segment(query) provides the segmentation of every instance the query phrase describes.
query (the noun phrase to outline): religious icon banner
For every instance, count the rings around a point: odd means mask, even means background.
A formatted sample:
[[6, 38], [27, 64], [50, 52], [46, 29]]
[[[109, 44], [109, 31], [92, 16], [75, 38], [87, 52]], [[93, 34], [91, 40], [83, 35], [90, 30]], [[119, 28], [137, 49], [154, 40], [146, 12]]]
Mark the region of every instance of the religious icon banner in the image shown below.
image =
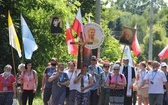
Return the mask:
[[136, 31], [136, 29], [124, 26], [123, 27], [122, 31], [119, 42], [122, 44], [129, 45], [131, 45]]
[[102, 29], [98, 24], [94, 23], [89, 23], [85, 25], [84, 28], [84, 32], [86, 39], [87, 42], [91, 42], [94, 44], [86, 44], [85, 47], [89, 49], [94, 49], [99, 48], [102, 44], [104, 40], [104, 31]]
[[51, 34], [55, 34], [62, 33], [63, 32], [62, 25], [62, 19], [60, 17], [56, 16], [52, 16], [50, 20], [50, 24], [51, 22], [50, 26], [50, 30]]

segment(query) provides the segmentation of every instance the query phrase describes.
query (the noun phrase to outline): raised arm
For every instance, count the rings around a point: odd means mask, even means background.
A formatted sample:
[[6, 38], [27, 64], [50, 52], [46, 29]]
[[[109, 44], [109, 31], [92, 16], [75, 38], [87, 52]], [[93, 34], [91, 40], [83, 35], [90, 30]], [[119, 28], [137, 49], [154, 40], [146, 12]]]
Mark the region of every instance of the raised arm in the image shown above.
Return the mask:
[[51, 82], [56, 78], [60, 76], [60, 73], [58, 72], [56, 72], [56, 74], [51, 76], [48, 80], [50, 82]]

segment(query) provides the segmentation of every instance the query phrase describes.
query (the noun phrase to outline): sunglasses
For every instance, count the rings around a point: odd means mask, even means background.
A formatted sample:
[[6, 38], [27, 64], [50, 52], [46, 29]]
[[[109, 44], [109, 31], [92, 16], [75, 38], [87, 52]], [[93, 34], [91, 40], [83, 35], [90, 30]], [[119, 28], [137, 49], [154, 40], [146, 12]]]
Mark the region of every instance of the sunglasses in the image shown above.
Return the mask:
[[104, 66], [105, 68], [109, 68], [109, 66]]
[[120, 70], [118, 69], [113, 69], [116, 70]]
[[91, 61], [96, 61], [96, 59], [92, 59]]

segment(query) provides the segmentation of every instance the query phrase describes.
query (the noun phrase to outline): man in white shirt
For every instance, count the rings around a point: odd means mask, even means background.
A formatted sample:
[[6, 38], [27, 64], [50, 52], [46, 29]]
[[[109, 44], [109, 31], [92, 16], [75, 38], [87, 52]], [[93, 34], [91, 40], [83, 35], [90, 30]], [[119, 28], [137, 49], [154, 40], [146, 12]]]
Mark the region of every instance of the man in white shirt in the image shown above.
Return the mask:
[[165, 83], [167, 87], [167, 80], [165, 75], [164, 72], [159, 69], [160, 65], [160, 63], [156, 61], [155, 60], [152, 64], [152, 70], [149, 71], [145, 76], [142, 83], [139, 87], [140, 88], [142, 88], [148, 80], [149, 84], [148, 93], [149, 94], [148, 99], [149, 97], [149, 104], [152, 105], [163, 105], [163, 97], [164, 93], [163, 84]]

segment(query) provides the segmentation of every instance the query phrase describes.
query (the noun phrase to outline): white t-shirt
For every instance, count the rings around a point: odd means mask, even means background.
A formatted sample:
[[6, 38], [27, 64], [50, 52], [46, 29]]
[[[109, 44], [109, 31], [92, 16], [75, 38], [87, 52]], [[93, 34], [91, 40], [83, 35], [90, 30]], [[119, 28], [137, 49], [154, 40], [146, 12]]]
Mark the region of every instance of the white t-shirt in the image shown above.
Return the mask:
[[[89, 84], [89, 79], [92, 78], [92, 75], [88, 73], [86, 75], [85, 74], [83, 78], [84, 82], [84, 87], [87, 87], [90, 83]], [[86, 92], [90, 91], [91, 88], [89, 88], [85, 90], [83, 91], [85, 92], [81, 92], [81, 79], [80, 79], [77, 84], [77, 91], [82, 93], [86, 93]], [[89, 75], [89, 76], [88, 77], [88, 75]]]
[[[145, 76], [148, 72], [147, 70], [140, 70], [138, 73], [139, 77], [138, 84], [138, 86], [140, 86]], [[147, 88], [148, 86], [147, 82], [142, 88]]]
[[68, 86], [70, 90], [77, 90], [77, 84], [74, 84], [74, 81], [76, 77], [79, 73], [80, 72], [74, 72], [76, 71], [72, 72], [69, 72], [69, 70], [64, 71], [66, 72], [70, 81], [70, 82], [69, 86]]
[[145, 75], [144, 80], [149, 80], [149, 84], [148, 93], [151, 94], [164, 94], [164, 90], [163, 87], [164, 82], [167, 82], [167, 80], [165, 75], [163, 71], [159, 70], [156, 72], [155, 72], [152, 70], [151, 70]]

